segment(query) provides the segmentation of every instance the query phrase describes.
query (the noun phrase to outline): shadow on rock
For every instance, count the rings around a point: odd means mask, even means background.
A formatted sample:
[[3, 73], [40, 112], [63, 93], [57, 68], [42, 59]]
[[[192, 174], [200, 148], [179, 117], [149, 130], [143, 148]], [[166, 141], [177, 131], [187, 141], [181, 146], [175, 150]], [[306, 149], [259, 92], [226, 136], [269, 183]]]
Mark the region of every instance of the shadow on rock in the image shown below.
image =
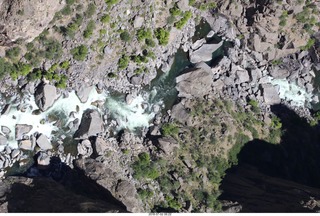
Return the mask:
[[52, 157], [49, 165], [40, 169], [35, 165], [28, 170], [23, 176], [10, 176], [0, 183], [0, 193], [1, 201], [0, 212], [127, 212], [125, 206], [113, 197], [110, 192], [87, 177], [79, 170], [73, 169], [62, 163], [60, 159], [56, 157]]
[[273, 144], [260, 140], [254, 140], [246, 144], [238, 155], [238, 165], [228, 170], [225, 177], [222, 182], [221, 188], [223, 192], [219, 199], [238, 201], [242, 206], [242, 211], [247, 212], [303, 212], [316, 211], [316, 207], [320, 209], [320, 203], [312, 207], [305, 204], [313, 198], [320, 199], [320, 158], [320, 135], [318, 127], [311, 127], [306, 120], [301, 118], [291, 110], [282, 105], [276, 105], [271, 108], [273, 113], [281, 119], [283, 131], [280, 144]]

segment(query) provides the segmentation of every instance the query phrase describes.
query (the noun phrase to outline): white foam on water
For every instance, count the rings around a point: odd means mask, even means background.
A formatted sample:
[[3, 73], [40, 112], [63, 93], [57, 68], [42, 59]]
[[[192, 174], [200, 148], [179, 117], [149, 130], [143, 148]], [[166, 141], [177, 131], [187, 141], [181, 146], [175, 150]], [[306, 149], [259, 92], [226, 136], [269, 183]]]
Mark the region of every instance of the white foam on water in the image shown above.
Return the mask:
[[[108, 110], [118, 123], [118, 130], [126, 128], [133, 131], [136, 128], [148, 127], [150, 122], [156, 114], [149, 111], [150, 106], [147, 102], [147, 99], [140, 95], [134, 98], [132, 102], [128, 105], [123, 101], [116, 100], [104, 93], [98, 94], [96, 90], [93, 88], [89, 95], [88, 99], [86, 103], [81, 103], [81, 102], [74, 91], [70, 92], [67, 98], [60, 96], [50, 108], [44, 112], [42, 112], [38, 115], [33, 115], [32, 112], [38, 109], [33, 95], [26, 95], [20, 104], [23, 104], [23, 107], [27, 106], [25, 112], [22, 112], [17, 109], [18, 104], [13, 104], [8, 114], [0, 116], [0, 126], [7, 126], [11, 131], [8, 138], [8, 145], [12, 148], [18, 148], [18, 144], [15, 138], [15, 128], [16, 124], [25, 124], [33, 126], [32, 130], [26, 135], [30, 135], [36, 132], [44, 134], [50, 139], [52, 139], [52, 132], [61, 130], [54, 125], [55, 122], [48, 122], [50, 115], [60, 118], [68, 118], [63, 121], [67, 124], [77, 118], [81, 120], [83, 112], [87, 109], [99, 109], [91, 103], [98, 101], [106, 101], [105, 108]], [[4, 150], [4, 146], [0, 146], [0, 151]], [[101, 115], [104, 110], [100, 110]], [[72, 111], [73, 116], [69, 115]]]
[[138, 95], [138, 96], [134, 98], [132, 102], [129, 104], [124, 103], [126, 102], [118, 101], [112, 98], [108, 98], [106, 101], [106, 108], [110, 111], [111, 115], [115, 118], [119, 126], [118, 129], [128, 129], [132, 131], [136, 128], [148, 127], [149, 126], [149, 122], [154, 118], [155, 114], [156, 113], [148, 112], [149, 105], [150, 106], [147, 102], [142, 96], [143, 95]]
[[[56, 122], [49, 122], [48, 119], [49, 115], [55, 113], [62, 113], [69, 118], [68, 119], [67, 123], [77, 118], [81, 119], [83, 113], [86, 109], [93, 108], [97, 108], [91, 104], [98, 100], [105, 100], [107, 94], [103, 93], [99, 95], [96, 90], [93, 88], [89, 95], [88, 101], [85, 103], [81, 103], [74, 91], [70, 93], [68, 97], [64, 99], [61, 95], [52, 106], [44, 112], [42, 112], [38, 115], [33, 115], [31, 111], [37, 110], [38, 108], [35, 102], [35, 99], [33, 95], [26, 95], [21, 102], [21, 106], [26, 107], [25, 113], [17, 109], [17, 104], [13, 105], [7, 115], [0, 115], [0, 126], [4, 126], [8, 127], [11, 131], [8, 138], [8, 142], [9, 146], [13, 148], [17, 148], [18, 144], [15, 138], [15, 128], [16, 124], [25, 124], [33, 126], [32, 130], [26, 135], [30, 135], [36, 132], [41, 133], [45, 135], [51, 140], [52, 132], [60, 129], [53, 125]], [[74, 117], [69, 117], [70, 112], [74, 112]], [[1, 150], [5, 147], [1, 146], [0, 149]]]
[[287, 81], [289, 80], [283, 79], [274, 79], [271, 77], [269, 77], [270, 83], [275, 86], [278, 86], [279, 90], [279, 97], [289, 102], [291, 102], [292, 105], [301, 107], [304, 106], [309, 106], [311, 101], [312, 101], [313, 94], [312, 93], [308, 93], [305, 89], [299, 86], [296, 83], [292, 82]]

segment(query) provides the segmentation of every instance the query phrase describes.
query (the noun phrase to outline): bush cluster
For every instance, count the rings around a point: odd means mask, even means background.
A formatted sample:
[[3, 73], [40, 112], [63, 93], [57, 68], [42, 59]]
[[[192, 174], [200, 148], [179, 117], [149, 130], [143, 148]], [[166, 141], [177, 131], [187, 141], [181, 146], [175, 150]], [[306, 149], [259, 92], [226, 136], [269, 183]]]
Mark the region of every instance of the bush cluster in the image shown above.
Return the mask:
[[169, 41], [169, 37], [170, 35], [169, 31], [163, 28], [159, 28], [155, 30], [155, 35], [158, 40], [159, 44], [162, 45], [167, 45]]
[[76, 47], [71, 50], [71, 54], [72, 54], [74, 59], [78, 61], [83, 61], [86, 57], [88, 53], [88, 49], [87, 46], [83, 45], [79, 45], [81, 46]]
[[188, 21], [192, 16], [192, 13], [190, 11], [186, 11], [188, 12], [185, 12], [183, 16], [179, 21], [174, 24], [175, 27], [179, 29], [182, 29], [183, 27]]

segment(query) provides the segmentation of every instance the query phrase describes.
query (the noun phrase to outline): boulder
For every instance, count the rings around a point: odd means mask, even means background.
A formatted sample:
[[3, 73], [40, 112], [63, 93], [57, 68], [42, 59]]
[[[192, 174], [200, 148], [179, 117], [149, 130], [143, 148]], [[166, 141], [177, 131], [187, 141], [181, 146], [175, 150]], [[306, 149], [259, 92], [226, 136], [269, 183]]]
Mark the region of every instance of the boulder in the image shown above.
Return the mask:
[[236, 73], [236, 82], [239, 83], [243, 83], [248, 82], [250, 81], [250, 77], [248, 71], [244, 70], [237, 70]]
[[92, 86], [88, 87], [86, 87], [82, 85], [76, 92], [76, 94], [82, 103], [86, 103], [89, 97], [90, 93], [92, 89]]
[[91, 136], [95, 136], [100, 133], [103, 132], [103, 122], [102, 118], [100, 114], [97, 110], [88, 110], [83, 113], [83, 114], [80, 125], [74, 136], [75, 139], [86, 139], [90, 137]]
[[262, 74], [261, 70], [257, 68], [258, 69], [254, 69], [250, 71], [250, 76], [252, 80], [252, 83], [257, 83], [262, 76]]
[[91, 143], [88, 139], [83, 140], [81, 143], [78, 143], [77, 150], [78, 150], [78, 154], [83, 156], [86, 157], [90, 157], [92, 155], [93, 151]]
[[42, 149], [40, 150], [45, 150], [52, 149], [52, 147], [51, 143], [47, 137], [45, 135], [41, 134], [36, 141], [37, 145]]
[[52, 106], [57, 98], [56, 87], [52, 85], [48, 84], [40, 84], [37, 89], [35, 95], [35, 101], [40, 110], [44, 111], [48, 109], [48, 108]]
[[272, 68], [270, 72], [271, 76], [277, 79], [282, 79], [287, 78], [290, 74], [290, 72], [288, 70], [280, 68], [280, 67], [277, 66], [273, 68], [273, 70]]
[[136, 18], [135, 16], [134, 23], [133, 24], [134, 28], [141, 28], [144, 23], [144, 18], [139, 16], [137, 16]]
[[131, 183], [125, 180], [123, 180], [118, 183], [118, 184], [115, 191], [115, 197], [119, 199], [126, 207], [128, 211], [132, 212], [136, 212], [141, 211], [139, 206], [136, 206], [137, 202], [136, 200], [137, 198], [137, 191], [134, 185]]
[[6, 137], [0, 134], [0, 145], [6, 145], [8, 141]]
[[168, 155], [172, 155], [174, 148], [178, 147], [179, 146], [176, 140], [170, 137], [162, 137], [164, 138], [159, 138], [157, 141], [158, 145], [157, 145], [164, 153]]
[[23, 137], [23, 135], [28, 133], [32, 130], [33, 126], [32, 125], [22, 124], [17, 124], [15, 127], [15, 136], [16, 140], [21, 140]]
[[189, 117], [189, 115], [187, 111], [182, 103], [177, 103], [179, 104], [174, 105], [171, 112], [171, 117], [176, 120], [183, 124], [184, 124], [188, 121]]
[[43, 152], [40, 152], [39, 156], [37, 158], [37, 164], [41, 166], [48, 166], [50, 163], [50, 159], [51, 159], [49, 155]]
[[98, 155], [104, 155], [105, 152], [108, 148], [108, 144], [103, 138], [99, 137], [97, 137], [95, 141], [93, 146], [95, 151]]
[[181, 9], [183, 11], [187, 11], [189, 8], [189, 0], [179, 0], [177, 3], [177, 4], [180, 10]]
[[20, 154], [20, 150], [16, 149], [14, 149], [11, 153], [11, 158], [15, 158]]
[[192, 49], [195, 50], [202, 46], [206, 41], [203, 37], [202, 39], [200, 39], [194, 42], [191, 46]]
[[32, 144], [31, 140], [21, 140], [19, 143], [19, 148], [21, 149], [33, 151], [34, 147], [33, 142]]
[[281, 101], [280, 97], [279, 96], [278, 92], [275, 86], [271, 85], [273, 84], [265, 83], [267, 84], [261, 84], [262, 94], [263, 97], [266, 104], [269, 105], [279, 104]]
[[6, 135], [10, 134], [11, 130], [9, 128], [5, 126], [1, 126], [1, 130], [3, 134], [4, 133]]
[[192, 63], [196, 63], [210, 61], [212, 58], [212, 54], [222, 46], [223, 42], [222, 40], [220, 43], [216, 44], [206, 44], [202, 45], [199, 49], [191, 53], [190, 54], [190, 62]]
[[179, 92], [179, 97], [191, 98], [196, 97], [200, 98], [207, 94], [211, 90], [211, 86], [213, 82], [213, 79], [212, 74], [210, 70], [209, 71], [204, 67], [198, 66], [198, 68], [194, 68], [190, 72], [188, 68], [188, 72], [181, 75], [176, 78], [176, 88]]

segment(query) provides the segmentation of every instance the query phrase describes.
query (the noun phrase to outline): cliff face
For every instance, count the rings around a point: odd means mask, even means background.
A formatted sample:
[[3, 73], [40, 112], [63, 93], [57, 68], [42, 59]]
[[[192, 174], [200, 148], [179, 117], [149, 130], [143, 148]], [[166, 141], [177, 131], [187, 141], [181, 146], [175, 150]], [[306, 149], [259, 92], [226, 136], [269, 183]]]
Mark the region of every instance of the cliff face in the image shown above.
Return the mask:
[[226, 200], [237, 201], [242, 207], [242, 212], [316, 212], [320, 211], [320, 189], [310, 187], [290, 181], [279, 178], [271, 177], [258, 171], [258, 169], [250, 165], [246, 164], [247, 165], [240, 165], [237, 169], [232, 172], [229, 172], [224, 179], [221, 186], [223, 193], [220, 198]]
[[308, 125], [306, 120], [298, 117], [295, 113], [284, 106], [277, 105], [271, 108], [274, 113], [278, 116], [282, 123], [282, 135], [280, 144], [273, 144], [260, 140], [254, 140], [246, 144], [238, 155], [239, 165], [235, 166], [227, 172], [225, 177], [222, 182], [221, 188], [223, 192], [219, 199], [224, 199], [238, 202], [242, 207], [242, 212], [314, 212], [320, 210], [320, 196], [319, 181], [320, 177], [319, 170], [320, 161], [318, 155], [320, 154], [319, 143], [319, 128]]
[[85, 176], [80, 170], [70, 168], [56, 158], [57, 162], [52, 159], [49, 166], [33, 166], [22, 176], [10, 176], [0, 182], [0, 213], [13, 212], [61, 212], [71, 212], [75, 213], [88, 212], [128, 212], [123, 204], [112, 196], [110, 192]]
[[63, 6], [65, 4], [64, 1], [33, 0], [29, 1], [13, 0], [0, 0], [0, 45], [5, 45], [15, 41], [19, 39], [25, 40], [29, 42], [39, 35], [48, 25], [53, 18], [56, 12], [60, 10]]

